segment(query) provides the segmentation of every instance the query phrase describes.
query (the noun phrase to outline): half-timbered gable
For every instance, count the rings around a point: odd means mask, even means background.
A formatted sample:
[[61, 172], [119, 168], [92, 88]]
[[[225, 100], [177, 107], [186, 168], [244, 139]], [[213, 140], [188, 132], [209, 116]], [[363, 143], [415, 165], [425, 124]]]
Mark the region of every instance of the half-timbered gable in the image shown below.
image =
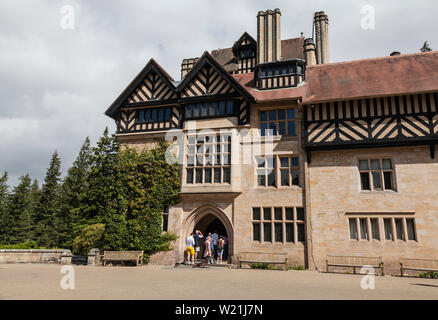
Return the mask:
[[237, 61], [237, 70], [234, 72], [238, 74], [243, 73], [249, 73], [254, 71], [256, 65], [257, 49], [257, 41], [246, 32], [235, 42], [235, 43], [232, 49]]

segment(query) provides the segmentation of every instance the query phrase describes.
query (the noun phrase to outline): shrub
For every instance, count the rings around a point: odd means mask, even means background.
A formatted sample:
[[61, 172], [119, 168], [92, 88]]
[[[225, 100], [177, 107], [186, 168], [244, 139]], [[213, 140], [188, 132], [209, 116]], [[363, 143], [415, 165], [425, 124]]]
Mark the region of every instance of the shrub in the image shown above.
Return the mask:
[[420, 273], [419, 276], [421, 278], [427, 278], [438, 279], [438, 272], [426, 272], [424, 273]]
[[301, 265], [295, 265], [297, 266], [293, 266], [289, 268], [289, 270], [300, 271], [304, 271], [305, 269], [305, 267]]
[[265, 270], [268, 269], [269, 265], [268, 267], [268, 264], [264, 263], [255, 263], [251, 264], [251, 269], [261, 269]]
[[11, 245], [0, 245], [0, 249], [42, 249], [45, 247], [41, 247], [37, 245], [35, 241], [30, 241], [28, 242]]
[[105, 224], [93, 224], [83, 228], [80, 234], [74, 239], [73, 244], [73, 253], [79, 255], [87, 255], [92, 248], [101, 248], [103, 245], [103, 237], [105, 230]]

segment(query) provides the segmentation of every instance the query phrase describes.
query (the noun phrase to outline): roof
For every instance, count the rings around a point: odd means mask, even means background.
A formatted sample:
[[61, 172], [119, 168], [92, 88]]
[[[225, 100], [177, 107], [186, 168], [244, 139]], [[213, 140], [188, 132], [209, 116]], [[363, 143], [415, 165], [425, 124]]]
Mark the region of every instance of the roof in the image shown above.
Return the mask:
[[397, 56], [360, 60], [338, 63], [319, 65], [307, 67], [306, 77], [307, 81], [307, 91], [302, 103], [315, 103], [325, 101], [351, 99], [430, 92], [433, 91], [438, 91], [438, 51], [432, 51], [434, 52], [410, 54]]
[[[281, 40], [281, 52], [282, 60], [300, 59], [305, 60], [304, 51], [304, 37], [290, 39]], [[224, 69], [228, 72], [232, 72], [237, 70], [237, 61], [233, 52], [233, 48], [225, 48], [211, 51], [211, 56], [216, 59], [217, 62], [222, 65]]]
[[242, 87], [246, 89], [257, 102], [277, 101], [286, 100], [291, 100], [298, 99], [302, 98], [305, 94], [306, 90], [305, 83], [297, 87], [276, 89], [264, 90], [260, 90], [256, 88], [255, 84], [254, 73], [249, 73], [245, 74], [232, 74], [233, 78], [237, 80]]

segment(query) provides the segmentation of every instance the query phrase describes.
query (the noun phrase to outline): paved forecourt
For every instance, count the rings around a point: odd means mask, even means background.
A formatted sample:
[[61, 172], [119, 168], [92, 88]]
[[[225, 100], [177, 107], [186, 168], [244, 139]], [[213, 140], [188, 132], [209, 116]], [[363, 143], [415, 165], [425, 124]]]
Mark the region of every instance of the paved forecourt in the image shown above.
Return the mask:
[[307, 271], [277, 271], [212, 268], [204, 269], [178, 268], [159, 266], [125, 267], [105, 267], [74, 266], [75, 274], [75, 289], [65, 290], [61, 288], [61, 278], [67, 274], [61, 274], [62, 265], [26, 264], [2, 264], [0, 268], [0, 299], [178, 299], [208, 300], [213, 299], [438, 299], [438, 280], [412, 278], [386, 277], [375, 277], [375, 290], [365, 290], [361, 288], [362, 275], [329, 274]]

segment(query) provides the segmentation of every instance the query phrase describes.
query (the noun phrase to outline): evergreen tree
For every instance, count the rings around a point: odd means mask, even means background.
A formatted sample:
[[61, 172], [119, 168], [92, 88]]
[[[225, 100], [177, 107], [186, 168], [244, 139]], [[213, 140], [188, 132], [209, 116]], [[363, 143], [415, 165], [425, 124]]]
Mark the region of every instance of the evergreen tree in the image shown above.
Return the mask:
[[33, 196], [32, 181], [28, 174], [20, 177], [19, 183], [13, 190], [9, 198], [8, 205], [8, 212], [14, 218], [13, 226], [10, 227], [11, 235], [10, 234], [9, 244], [13, 244], [27, 242], [33, 240], [33, 214], [36, 204]]
[[82, 201], [81, 195], [83, 195], [88, 189], [88, 178], [90, 171], [90, 164], [91, 151], [89, 138], [87, 137], [84, 142], [75, 161], [72, 166], [68, 171], [61, 188], [61, 201], [62, 201], [60, 213], [57, 222], [57, 229], [59, 238], [57, 242], [64, 248], [72, 248], [74, 238], [79, 234], [83, 226], [81, 224], [79, 211]]
[[118, 208], [120, 197], [118, 197], [119, 191], [117, 187], [116, 167], [118, 156], [119, 145], [114, 135], [109, 136], [108, 128], [106, 128], [102, 136], [97, 143], [97, 146], [92, 148], [90, 159], [91, 165], [90, 171], [88, 177], [88, 185], [86, 189], [81, 195], [80, 215], [82, 226], [103, 222], [106, 216], [110, 216]]
[[426, 42], [424, 43], [422, 48], [419, 50], [424, 53], [424, 52], [428, 52], [432, 51], [432, 49], [429, 44], [428, 41], [424, 41]]
[[7, 202], [9, 194], [8, 192], [9, 190], [8, 183], [7, 185], [8, 175], [5, 171], [2, 177], [1, 175], [0, 182], [0, 244], [8, 244], [10, 240], [10, 236], [9, 227], [12, 224], [13, 220], [12, 216], [9, 213], [7, 209]]
[[61, 174], [60, 170], [61, 162], [57, 152], [55, 151], [51, 158], [50, 162], [41, 191], [35, 217], [36, 229], [36, 239], [38, 244], [43, 246], [50, 247], [57, 245], [56, 241], [58, 238], [57, 231], [55, 227], [55, 222], [58, 216], [60, 208], [60, 178]]

